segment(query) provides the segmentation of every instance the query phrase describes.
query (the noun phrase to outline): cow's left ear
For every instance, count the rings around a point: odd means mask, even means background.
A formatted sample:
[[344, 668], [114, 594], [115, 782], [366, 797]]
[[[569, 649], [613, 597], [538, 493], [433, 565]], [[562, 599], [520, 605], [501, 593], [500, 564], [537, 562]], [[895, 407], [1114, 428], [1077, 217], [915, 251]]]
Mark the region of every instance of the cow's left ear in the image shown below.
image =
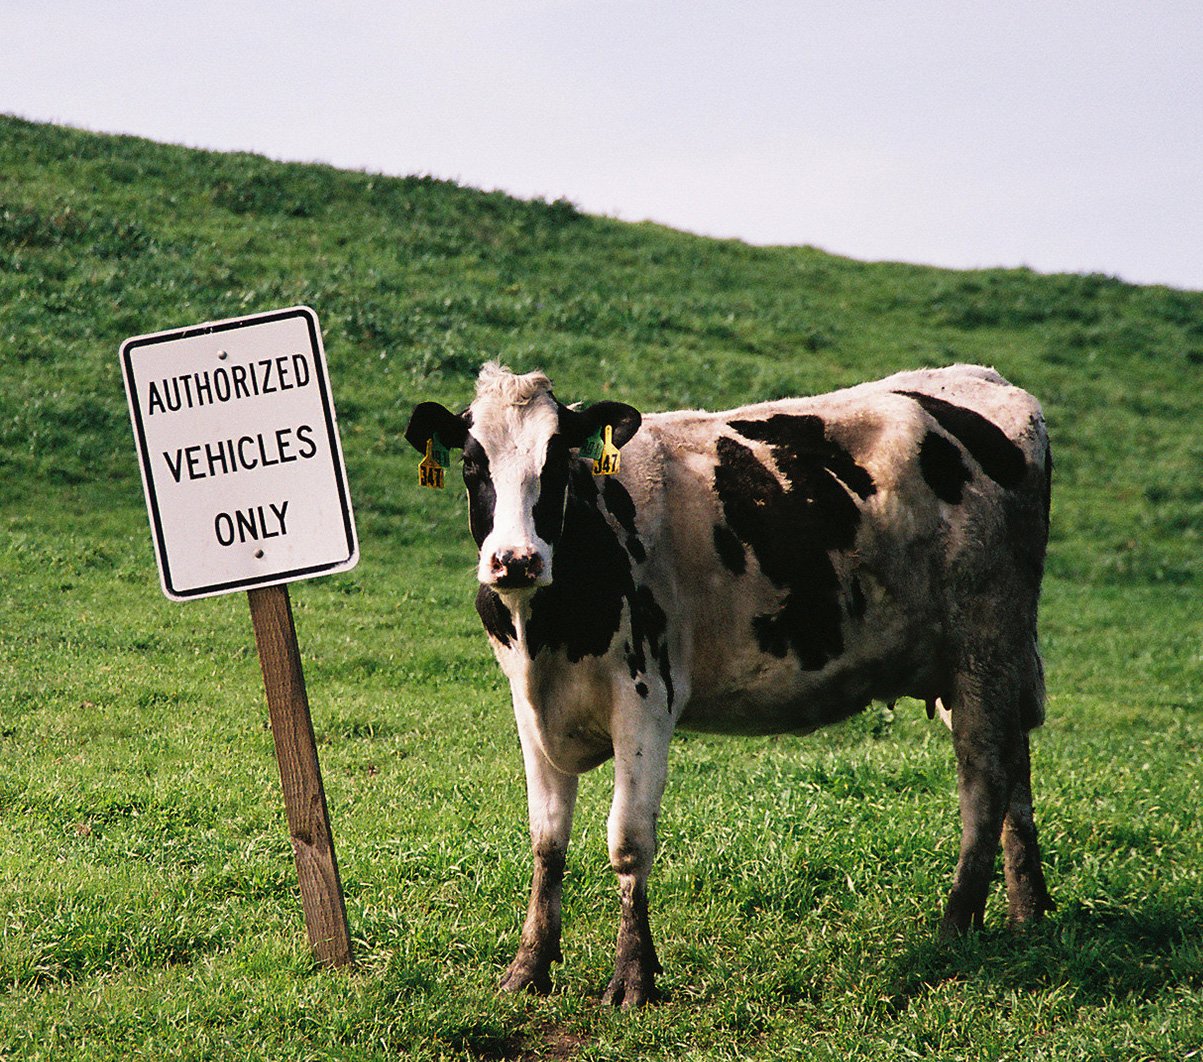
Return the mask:
[[620, 402], [602, 401], [580, 410], [571, 410], [561, 406], [560, 413], [560, 427], [570, 447], [580, 447], [591, 436], [600, 432], [607, 426], [612, 427], [611, 440], [614, 446], [620, 448], [638, 432], [642, 419], [639, 411], [631, 406]]
[[437, 434], [441, 443], [446, 447], [462, 448], [467, 438], [468, 426], [464, 418], [454, 414], [437, 402], [422, 402], [414, 410], [404, 434], [406, 439], [415, 450], [422, 454], [426, 453], [428, 441]]

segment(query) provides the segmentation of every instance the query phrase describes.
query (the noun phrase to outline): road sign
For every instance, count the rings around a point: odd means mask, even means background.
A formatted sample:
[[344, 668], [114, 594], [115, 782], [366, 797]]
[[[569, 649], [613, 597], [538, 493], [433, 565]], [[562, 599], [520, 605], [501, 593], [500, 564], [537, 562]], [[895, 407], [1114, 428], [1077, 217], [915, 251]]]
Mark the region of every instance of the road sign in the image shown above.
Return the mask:
[[358, 545], [317, 315], [306, 306], [134, 337], [121, 344], [121, 361], [163, 591], [170, 599], [183, 600], [272, 585], [349, 569], [358, 562]]
[[163, 591], [178, 601], [246, 589], [259, 654], [307, 931], [315, 956], [323, 965], [338, 966], [352, 962], [351, 940], [287, 585], [290, 581], [350, 569], [358, 560], [358, 547], [318, 320], [311, 308], [293, 308], [131, 338], [121, 346], [121, 361]]

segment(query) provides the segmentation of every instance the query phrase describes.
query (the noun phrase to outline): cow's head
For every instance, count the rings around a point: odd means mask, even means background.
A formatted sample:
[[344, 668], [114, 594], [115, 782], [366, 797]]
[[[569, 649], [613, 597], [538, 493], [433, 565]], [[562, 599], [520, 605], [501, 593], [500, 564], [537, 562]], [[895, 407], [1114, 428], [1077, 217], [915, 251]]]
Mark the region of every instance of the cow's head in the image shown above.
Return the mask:
[[609, 425], [613, 444], [621, 448], [638, 430], [642, 418], [635, 408], [618, 402], [600, 402], [583, 409], [570, 409], [554, 398], [548, 378], [538, 371], [518, 376], [496, 363], [488, 363], [479, 374], [474, 402], [459, 416], [435, 402], [422, 402], [414, 410], [404, 436], [419, 453], [426, 453], [428, 441], [436, 434], [444, 446], [463, 449], [463, 474], [469, 501], [470, 530], [479, 548], [478, 578], [482, 584], [507, 592], [548, 585], [552, 582], [554, 549], [562, 533], [571, 465], [580, 458], [576, 451], [588, 438]]

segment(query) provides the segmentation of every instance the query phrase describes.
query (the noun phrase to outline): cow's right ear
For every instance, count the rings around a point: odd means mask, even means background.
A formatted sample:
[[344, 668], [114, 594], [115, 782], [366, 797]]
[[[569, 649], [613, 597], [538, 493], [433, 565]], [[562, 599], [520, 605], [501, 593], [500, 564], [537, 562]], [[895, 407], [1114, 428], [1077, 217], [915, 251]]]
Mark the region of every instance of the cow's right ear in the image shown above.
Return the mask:
[[426, 454], [428, 441], [437, 435], [442, 445], [452, 448], [462, 448], [466, 441], [469, 426], [464, 418], [452, 413], [441, 404], [434, 402], [422, 402], [414, 410], [404, 434], [406, 439], [415, 450], [422, 454]]

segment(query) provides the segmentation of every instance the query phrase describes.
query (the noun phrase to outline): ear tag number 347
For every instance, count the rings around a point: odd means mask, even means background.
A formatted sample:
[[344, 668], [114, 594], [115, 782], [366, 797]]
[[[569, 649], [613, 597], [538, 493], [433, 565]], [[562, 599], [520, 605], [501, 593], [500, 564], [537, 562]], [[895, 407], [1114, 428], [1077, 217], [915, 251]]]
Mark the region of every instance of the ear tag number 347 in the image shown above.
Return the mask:
[[445, 485], [445, 469], [450, 463], [449, 449], [443, 445], [436, 434], [427, 440], [426, 453], [419, 466], [419, 486], [435, 489], [443, 489]]
[[580, 449], [580, 457], [593, 460], [593, 475], [617, 475], [620, 470], [620, 450], [612, 442], [612, 426], [606, 425], [604, 429], [604, 439], [601, 429], [589, 437]]

